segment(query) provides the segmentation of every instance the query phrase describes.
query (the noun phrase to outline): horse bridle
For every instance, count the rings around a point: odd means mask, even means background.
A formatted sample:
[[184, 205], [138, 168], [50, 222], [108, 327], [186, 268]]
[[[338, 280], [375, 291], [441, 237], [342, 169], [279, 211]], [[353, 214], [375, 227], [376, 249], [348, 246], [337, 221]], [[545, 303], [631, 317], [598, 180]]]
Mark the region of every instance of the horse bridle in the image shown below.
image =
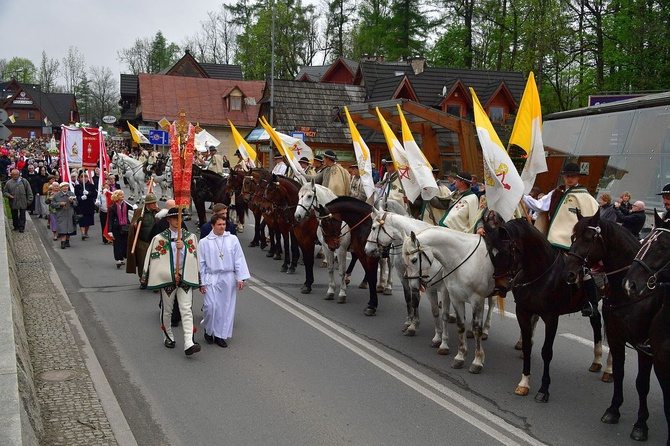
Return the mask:
[[[391, 250], [396, 248], [401, 245], [393, 245], [392, 242], [394, 238], [385, 228], [385, 224], [388, 216], [388, 211], [385, 211], [381, 218], [375, 218], [375, 220], [378, 224], [377, 234], [374, 240], [370, 238], [366, 239], [366, 243], [374, 243], [377, 248], [381, 248], [383, 250]], [[379, 242], [379, 236], [382, 232], [390, 239], [389, 245], [385, 245]], [[372, 231], [371, 229], [370, 235], [372, 235]]]
[[[589, 262], [588, 258], [588, 254], [589, 254], [593, 245], [593, 242], [591, 242], [588, 249], [586, 253], [583, 257], [578, 254], [571, 251], [568, 252], [568, 255], [579, 259], [582, 263], [583, 272], [586, 273], [593, 274], [592, 268], [589, 266], [591, 262]], [[600, 226], [587, 226], [586, 229], [594, 230], [595, 234], [594, 240], [599, 240], [603, 250], [603, 258], [607, 258], [607, 251], [606, 247], [605, 242], [602, 236], [602, 230]], [[626, 270], [630, 269], [631, 265], [628, 265], [621, 268], [616, 269], [616, 270], [604, 273], [599, 273], [600, 275], [609, 276], [622, 272]]]
[[539, 280], [549, 272], [557, 262], [561, 255], [561, 252], [557, 252], [555, 259], [549, 267], [537, 277], [527, 282], [517, 283], [517, 279], [523, 270], [519, 260], [519, 254], [520, 250], [515, 241], [511, 239], [502, 243], [508, 243], [511, 246], [510, 251], [513, 260], [512, 267], [502, 274], [496, 275], [494, 274], [493, 278], [497, 279], [505, 277], [510, 281], [512, 288], [519, 288], [531, 285]]
[[644, 261], [643, 259], [649, 251], [652, 245], [660, 236], [664, 232], [670, 232], [670, 230], [665, 228], [654, 228], [651, 233], [646, 239], [637, 254], [633, 262], [641, 265], [644, 269], [650, 275], [646, 282], [647, 289], [654, 290], [658, 284], [658, 274], [667, 269], [670, 265], [670, 260], [664, 264], [661, 268], [654, 272]]
[[428, 261], [429, 269], [432, 265], [432, 261], [421, 245], [419, 240], [415, 237], [416, 243], [416, 248], [413, 250], [408, 252], [407, 255], [413, 255], [418, 253], [418, 259], [419, 267], [417, 276], [407, 276], [407, 269], [405, 269], [404, 279], [410, 280], [415, 279], [419, 279], [421, 285], [425, 287], [428, 281], [424, 280], [430, 276], [427, 274], [423, 274], [422, 258], [424, 257]]
[[309, 217], [309, 214], [311, 209], [315, 209], [315, 204], [317, 197], [317, 195], [316, 190], [313, 190], [313, 196], [309, 206], [305, 207], [300, 201], [298, 202], [297, 207], [300, 207], [304, 209], [307, 217]]
[[[344, 232], [341, 231], [343, 221], [334, 217], [332, 213], [329, 212], [326, 216], [315, 216], [319, 220], [331, 219], [336, 222], [340, 221], [339, 222], [338, 228], [340, 228], [340, 232], [336, 234], [335, 233], [327, 234], [324, 230], [324, 238], [329, 237], [334, 238], [337, 244], [340, 245], [340, 239], [349, 233], [350, 233], [372, 215], [372, 211], [367, 214], [358, 222], [354, 225], [350, 227]], [[323, 226], [321, 226], [321, 227], [323, 231]]]

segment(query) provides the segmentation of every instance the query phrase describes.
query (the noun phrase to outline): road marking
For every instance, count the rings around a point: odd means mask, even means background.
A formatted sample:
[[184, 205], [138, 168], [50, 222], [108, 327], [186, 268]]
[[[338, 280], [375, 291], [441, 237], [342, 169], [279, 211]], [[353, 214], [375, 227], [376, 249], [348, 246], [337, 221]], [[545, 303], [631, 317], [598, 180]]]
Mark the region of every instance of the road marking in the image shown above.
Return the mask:
[[[581, 337], [570, 333], [560, 333], [559, 336], [575, 341], [583, 345], [587, 346], [591, 348], [594, 348], [594, 342], [590, 340]], [[608, 354], [609, 352], [609, 348], [603, 344], [602, 348], [604, 354]]]
[[[478, 429], [505, 445], [514, 445], [527, 444], [539, 446], [544, 444], [517, 427], [512, 426], [509, 422], [478, 405], [425, 374], [390, 355], [312, 310], [298, 303], [292, 297], [281, 291], [252, 279], [251, 289], [358, 355], [377, 367]], [[503, 434], [504, 431], [521, 441], [522, 443]], [[490, 426], [482, 422], [484, 419], [496, 427]]]

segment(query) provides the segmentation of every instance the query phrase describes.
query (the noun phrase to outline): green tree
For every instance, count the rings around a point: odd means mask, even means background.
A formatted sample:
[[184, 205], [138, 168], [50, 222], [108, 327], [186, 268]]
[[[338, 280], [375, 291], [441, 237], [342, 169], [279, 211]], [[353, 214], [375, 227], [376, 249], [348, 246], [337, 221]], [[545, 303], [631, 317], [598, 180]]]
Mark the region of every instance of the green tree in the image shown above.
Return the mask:
[[423, 56], [426, 52], [426, 41], [430, 33], [436, 25], [426, 17], [428, 17], [426, 9], [420, 0], [393, 0], [391, 4], [391, 10], [390, 19], [388, 22], [389, 27], [386, 32], [394, 37], [386, 40], [387, 56], [389, 60], [400, 60], [409, 58], [415, 56]]
[[390, 5], [388, 0], [364, 0], [360, 3], [358, 11], [359, 19], [353, 31], [353, 40], [354, 54], [359, 55], [369, 54], [372, 55], [382, 55], [386, 56], [387, 48], [387, 41], [390, 37], [388, 31], [391, 14]]
[[326, 42], [326, 46], [325, 50], [333, 60], [339, 57], [345, 57], [350, 58], [354, 57], [353, 50], [352, 34], [354, 15], [356, 8], [354, 3], [350, 0], [333, 0], [327, 3], [326, 24], [325, 36]]
[[176, 44], [172, 43], [168, 44], [161, 31], [158, 31], [155, 36], [151, 44], [151, 47], [149, 55], [149, 73], [157, 73], [166, 68], [171, 66], [178, 60], [180, 49]]
[[35, 83], [37, 70], [33, 62], [25, 58], [15, 57], [7, 62], [5, 69], [5, 78], [10, 79], [15, 79], [22, 83]]

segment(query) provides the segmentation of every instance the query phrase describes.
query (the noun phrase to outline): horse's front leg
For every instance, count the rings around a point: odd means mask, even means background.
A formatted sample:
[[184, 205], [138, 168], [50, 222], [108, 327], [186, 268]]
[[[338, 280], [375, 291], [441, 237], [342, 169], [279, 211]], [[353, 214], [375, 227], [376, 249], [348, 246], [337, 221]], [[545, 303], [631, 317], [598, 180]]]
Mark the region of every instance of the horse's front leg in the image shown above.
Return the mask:
[[291, 251], [291, 260], [290, 264], [288, 268], [288, 274], [296, 274], [297, 265], [300, 257], [300, 250], [296, 236], [294, 231], [290, 231]]
[[384, 291], [385, 285], [388, 279], [387, 275], [388, 271], [387, 263], [389, 262], [389, 257], [383, 257], [379, 259], [379, 281], [376, 287], [376, 292], [381, 293]]
[[602, 320], [599, 314], [597, 317], [590, 317], [589, 320], [593, 331], [594, 341], [594, 358], [590, 367], [588, 371], [596, 373], [602, 369], [603, 347], [602, 324]]
[[494, 300], [492, 296], [488, 296], [486, 300], [488, 304], [488, 308], [482, 331], [482, 340], [487, 340], [488, 338], [491, 325], [491, 319], [493, 311], [494, 305]]
[[534, 315], [525, 311], [517, 305], [517, 319], [521, 334], [521, 342], [523, 365], [521, 381], [518, 384], [514, 392], [516, 395], [523, 396], [529, 395], [530, 385], [531, 358], [533, 330], [534, 328], [533, 319]]
[[[291, 254], [290, 239], [290, 234], [287, 230], [282, 230], [281, 235], [283, 240], [284, 252], [284, 260], [281, 267], [280, 272], [287, 272], [289, 267]], [[280, 260], [282, 258], [277, 259], [275, 255], [275, 259]]]
[[[448, 323], [449, 317], [449, 310], [451, 307], [451, 302], [449, 292], [442, 281], [441, 285], [435, 289], [437, 300], [437, 308], [433, 308], [433, 302], [431, 302], [431, 308], [434, 318], [436, 333], [439, 331], [441, 336], [441, 342], [438, 348], [438, 354], [443, 355], [448, 355], [450, 351], [448, 343], [449, 339]], [[440, 339], [433, 338], [433, 341], [436, 341], [440, 342]]]
[[618, 424], [620, 417], [620, 408], [624, 401], [623, 392], [624, 371], [625, 359], [625, 341], [617, 336], [609, 338], [610, 353], [613, 359], [612, 369], [613, 375], [613, 394], [610, 406], [606, 410], [601, 419], [602, 422], [608, 424]]
[[650, 388], [650, 377], [653, 364], [653, 358], [643, 352], [638, 352], [638, 372], [635, 383], [639, 401], [638, 416], [630, 435], [633, 440], [640, 441], [648, 441], [648, 428], [647, 421], [649, 417], [649, 413], [647, 399]]
[[459, 341], [458, 352], [453, 361], [451, 367], [457, 369], [461, 369], [464, 365], [465, 359], [467, 355], [467, 344], [465, 324], [465, 301], [459, 301], [452, 303], [456, 313], [457, 330]]
[[[333, 251], [329, 249], [324, 249], [324, 257], [327, 264], [328, 272], [328, 287], [326, 295], [325, 300], [333, 300], [335, 292], [334, 266], [334, 257], [335, 255]], [[322, 246], [325, 246], [323, 240], [321, 240]]]
[[345, 237], [337, 251], [338, 263], [338, 271], [340, 275], [340, 289], [337, 302], [340, 303], [346, 303], [347, 291], [346, 258], [348, 247], [350, 243], [350, 237]]
[[540, 389], [534, 398], [536, 402], [546, 403], [549, 399], [549, 387], [551, 383], [550, 372], [550, 365], [553, 358], [553, 344], [556, 336], [558, 325], [558, 314], [552, 314], [542, 319], [545, 321], [545, 339], [541, 353], [544, 367], [543, 370], [542, 383]]
[[[383, 284], [383, 295], [392, 295], [393, 285], [393, 268], [394, 264], [393, 259], [390, 254], [387, 260], [386, 265], [387, 270], [386, 275], [386, 280]], [[382, 269], [384, 266], [382, 264]], [[418, 317], [418, 313], [416, 316]]]
[[378, 260], [375, 258], [368, 257], [363, 254], [363, 257], [359, 258], [363, 267], [364, 267], [366, 279], [369, 285], [369, 292], [370, 298], [367, 306], [363, 313], [367, 316], [372, 316], [376, 315], [378, 303], [378, 298], [376, 289], [377, 281], [377, 274]]
[[403, 290], [403, 294], [405, 299], [407, 315], [404, 323], [402, 329], [401, 329], [405, 336], [414, 336], [416, 332], [407, 332], [408, 328], [413, 325], [414, 311], [412, 305], [413, 293], [419, 293], [419, 291], [413, 291], [409, 285], [409, 281], [403, 278], [402, 281]]

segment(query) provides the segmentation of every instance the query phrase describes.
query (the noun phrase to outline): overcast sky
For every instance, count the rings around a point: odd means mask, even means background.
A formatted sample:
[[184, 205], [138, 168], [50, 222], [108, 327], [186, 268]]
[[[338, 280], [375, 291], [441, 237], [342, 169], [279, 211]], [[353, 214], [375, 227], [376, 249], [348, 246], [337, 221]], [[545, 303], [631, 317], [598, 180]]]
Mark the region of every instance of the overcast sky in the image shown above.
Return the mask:
[[[145, 0], [0, 0], [0, 29], [4, 38], [0, 56], [8, 61], [14, 57], [29, 58], [39, 70], [42, 51], [46, 51], [47, 58], [60, 60], [67, 55], [69, 46], [77, 47], [84, 58], [87, 66], [108, 66], [118, 79], [118, 74], [126, 68], [118, 62], [117, 51], [131, 47], [136, 38], [153, 37], [159, 29], [169, 43], [173, 42], [181, 46], [184, 39], [195, 34], [200, 29], [200, 22], [206, 19], [208, 11], [217, 11], [223, 2], [219, 0], [178, 1], [172, 0], [149, 1]], [[59, 78], [59, 83], [65, 83]]]

